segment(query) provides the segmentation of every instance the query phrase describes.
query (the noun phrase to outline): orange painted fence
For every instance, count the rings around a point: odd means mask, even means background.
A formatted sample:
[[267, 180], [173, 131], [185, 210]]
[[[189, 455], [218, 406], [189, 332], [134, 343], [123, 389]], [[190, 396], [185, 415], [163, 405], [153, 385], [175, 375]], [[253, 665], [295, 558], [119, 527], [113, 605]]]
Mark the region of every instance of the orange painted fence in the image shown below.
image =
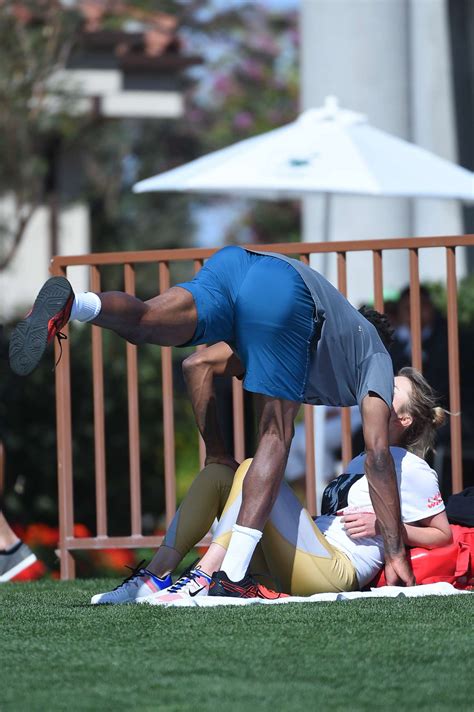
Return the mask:
[[[70, 366], [74, 343], [62, 341], [62, 362], [56, 371], [57, 447], [59, 501], [61, 577], [67, 579], [75, 576], [73, 551], [119, 547], [157, 547], [163, 537], [142, 535], [139, 403], [139, 374], [137, 364], [137, 347], [129, 343], [125, 345], [127, 372], [130, 500], [131, 504], [131, 533], [127, 536], [109, 536], [107, 522], [107, 489], [102, 331], [99, 327], [91, 326], [94, 423], [96, 537], [74, 538], [73, 467], [72, 447], [73, 443]], [[451, 464], [453, 491], [459, 491], [463, 486], [461, 432], [456, 260], [456, 247], [474, 246], [474, 235], [412, 238], [322, 243], [293, 243], [259, 246], [261, 251], [272, 251], [294, 256], [308, 263], [312, 254], [335, 253], [337, 261], [337, 285], [342, 294], [347, 294], [347, 258], [351, 253], [364, 251], [370, 253], [375, 308], [383, 312], [383, 262], [389, 259], [391, 250], [408, 250], [412, 344], [412, 363], [418, 370], [422, 367], [419, 258], [425, 248], [435, 248], [443, 252], [446, 266], [447, 308], [449, 358], [449, 397], [451, 441]], [[113, 265], [122, 269], [126, 293], [134, 294], [136, 271], [142, 264], [154, 265], [160, 294], [170, 286], [170, 267], [178, 263], [191, 262], [196, 273], [214, 249], [185, 249], [93, 254], [54, 257], [50, 271], [55, 275], [67, 275], [69, 267], [86, 266], [89, 271], [90, 289], [97, 292], [101, 290], [101, 269]], [[172, 357], [171, 347], [162, 347], [162, 387], [164, 439], [164, 470], [166, 522], [170, 522], [176, 509], [175, 446]], [[313, 407], [304, 405], [306, 441], [306, 491], [308, 507], [313, 514], [316, 508]], [[235, 378], [233, 384], [234, 438], [235, 458], [240, 461], [244, 456], [244, 414], [242, 385]], [[343, 409], [342, 457], [345, 464], [351, 459], [350, 409]], [[204, 457], [203, 444], [200, 440], [200, 460]]]

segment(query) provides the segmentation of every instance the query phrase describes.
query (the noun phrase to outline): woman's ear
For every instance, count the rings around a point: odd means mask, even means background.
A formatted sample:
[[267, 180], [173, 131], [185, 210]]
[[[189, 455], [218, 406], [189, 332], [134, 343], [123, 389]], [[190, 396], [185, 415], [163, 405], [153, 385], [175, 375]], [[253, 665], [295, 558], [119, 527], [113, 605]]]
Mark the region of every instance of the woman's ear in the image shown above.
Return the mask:
[[398, 419], [401, 424], [404, 428], [406, 428], [410, 427], [413, 422], [413, 419], [411, 415], [407, 413], [403, 413], [405, 414], [400, 415]]

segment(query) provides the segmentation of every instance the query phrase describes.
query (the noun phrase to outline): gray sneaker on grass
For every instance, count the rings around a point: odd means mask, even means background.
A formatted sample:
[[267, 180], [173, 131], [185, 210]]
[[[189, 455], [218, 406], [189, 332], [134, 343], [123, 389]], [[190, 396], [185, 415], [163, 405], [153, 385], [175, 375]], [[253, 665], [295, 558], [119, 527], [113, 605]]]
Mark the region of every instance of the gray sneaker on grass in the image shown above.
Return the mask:
[[37, 561], [37, 558], [27, 545], [20, 541], [12, 549], [0, 551], [0, 583], [10, 581], [23, 572]]

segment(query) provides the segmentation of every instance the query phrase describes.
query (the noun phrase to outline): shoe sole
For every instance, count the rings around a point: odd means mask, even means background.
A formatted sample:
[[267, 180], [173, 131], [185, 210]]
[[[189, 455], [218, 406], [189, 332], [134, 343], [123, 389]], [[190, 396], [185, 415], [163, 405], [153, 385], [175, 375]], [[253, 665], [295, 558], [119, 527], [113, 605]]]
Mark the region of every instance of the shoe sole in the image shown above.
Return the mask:
[[31, 373], [40, 362], [48, 343], [48, 322], [64, 308], [73, 291], [69, 281], [64, 277], [52, 277], [44, 284], [35, 301], [31, 312], [26, 318], [18, 323], [11, 336], [9, 350], [10, 367], [17, 375], [25, 376]]
[[133, 599], [119, 600], [121, 601], [115, 600], [93, 600], [102, 594], [98, 594], [93, 596], [90, 601], [90, 605], [126, 605], [130, 604], [135, 603], [137, 599]]
[[148, 596], [142, 596], [135, 598], [129, 598], [125, 600], [120, 601], [114, 600], [101, 600], [100, 596], [104, 594], [97, 594], [91, 598], [90, 605], [122, 605], [137, 604], [148, 603], [147, 599], [151, 598], [155, 594], [151, 594]]

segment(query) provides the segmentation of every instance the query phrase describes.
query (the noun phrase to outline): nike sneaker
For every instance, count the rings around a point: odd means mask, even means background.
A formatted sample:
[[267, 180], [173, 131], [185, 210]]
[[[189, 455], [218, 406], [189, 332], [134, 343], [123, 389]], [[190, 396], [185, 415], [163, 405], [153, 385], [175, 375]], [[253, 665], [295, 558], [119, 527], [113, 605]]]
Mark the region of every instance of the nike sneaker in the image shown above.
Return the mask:
[[31, 373], [39, 363], [48, 344], [56, 337], [59, 342], [66, 337], [60, 330], [68, 322], [74, 300], [74, 293], [71, 285], [65, 277], [51, 277], [43, 286], [39, 293], [29, 314], [21, 321], [17, 325], [12, 333], [9, 348], [9, 359], [12, 370], [18, 375], [25, 376]]
[[156, 593], [140, 600], [139, 603], [154, 605], [165, 605], [179, 601], [193, 598], [197, 596], [207, 596], [212, 577], [197, 567], [186, 572], [171, 586], [165, 590]]
[[288, 594], [278, 592], [270, 589], [263, 585], [258, 583], [251, 575], [247, 574], [241, 581], [235, 582], [230, 580], [223, 570], [213, 573], [209, 589], [208, 596], [217, 596], [241, 598], [261, 598], [271, 600], [288, 597]]
[[128, 577], [119, 585], [111, 591], [94, 595], [91, 599], [91, 605], [104, 604], [118, 604], [139, 603], [143, 599], [163, 589], [166, 589], [172, 585], [172, 580], [170, 575], [160, 578], [153, 574], [145, 568], [141, 567], [144, 561], [141, 561]]

